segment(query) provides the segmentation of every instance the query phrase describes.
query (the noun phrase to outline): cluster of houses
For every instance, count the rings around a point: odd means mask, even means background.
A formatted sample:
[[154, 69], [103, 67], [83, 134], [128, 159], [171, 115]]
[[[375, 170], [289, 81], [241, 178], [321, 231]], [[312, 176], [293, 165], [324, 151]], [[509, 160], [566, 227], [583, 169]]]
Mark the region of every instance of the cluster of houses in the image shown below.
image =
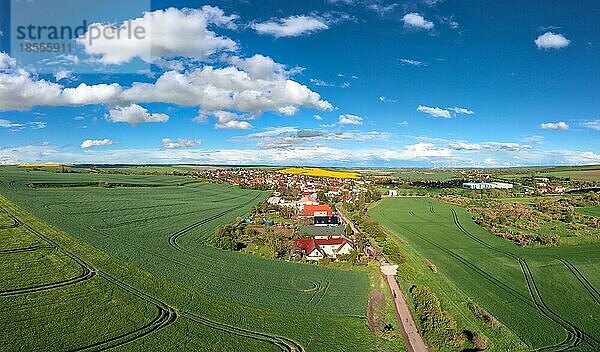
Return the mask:
[[[534, 179], [535, 183], [535, 187], [524, 186], [522, 187], [529, 191], [529, 193], [533, 193], [537, 191], [537, 193], [544, 194], [548, 193], [559, 194], [563, 193], [567, 190], [564, 186], [560, 185], [548, 185], [549, 178], [537, 177]], [[493, 189], [512, 189], [514, 184], [502, 182], [467, 182], [462, 184], [463, 188], [474, 190]]]
[[535, 184], [537, 188], [537, 191], [542, 194], [548, 193], [552, 193], [559, 194], [563, 193], [567, 190], [564, 186], [560, 185], [548, 185], [549, 180], [548, 178], [540, 177], [536, 177], [535, 180]]
[[[231, 168], [223, 169], [218, 168], [203, 170], [199, 175], [207, 179], [218, 180], [236, 185], [275, 191], [274, 197], [270, 200], [271, 204], [279, 204], [289, 206], [297, 206], [300, 204], [311, 204], [311, 198], [316, 199], [318, 193], [323, 192], [328, 198], [335, 199], [336, 202], [343, 202], [352, 203], [357, 199], [361, 193], [367, 190], [372, 181], [357, 179], [344, 179], [325, 177], [317, 177], [305, 175], [287, 174], [271, 170], [266, 170], [242, 168]], [[284, 194], [283, 190], [288, 190], [299, 196], [300, 200], [290, 201], [289, 194]]]

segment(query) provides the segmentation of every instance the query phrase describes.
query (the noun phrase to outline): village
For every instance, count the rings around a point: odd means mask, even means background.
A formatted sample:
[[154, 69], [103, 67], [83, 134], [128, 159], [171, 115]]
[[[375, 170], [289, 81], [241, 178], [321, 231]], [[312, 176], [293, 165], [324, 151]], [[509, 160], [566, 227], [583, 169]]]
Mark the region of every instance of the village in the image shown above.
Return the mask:
[[[335, 205], [345, 203], [353, 203], [371, 188], [371, 181], [356, 179], [345, 179], [288, 174], [252, 169], [237, 169], [233, 170], [206, 170], [202, 177], [229, 183], [246, 188], [273, 191], [272, 196], [254, 208], [251, 214], [240, 221], [239, 228], [244, 228], [234, 240], [241, 241], [247, 246], [241, 250], [256, 254], [289, 260], [299, 260], [315, 262], [325, 262], [352, 259], [363, 255], [357, 251], [357, 246], [352, 229], [339, 215], [340, 210]], [[230, 236], [222, 232], [222, 236]]]
[[[254, 189], [273, 192], [266, 201], [256, 206], [250, 214], [233, 225], [228, 226], [216, 233], [213, 244], [221, 248], [238, 250], [275, 259], [326, 263], [350, 260], [355, 263], [365, 259], [364, 246], [369, 244], [362, 238], [357, 242], [353, 225], [343, 212], [347, 210], [353, 211], [364, 207], [372, 201], [385, 197], [400, 197], [414, 194], [431, 196], [432, 189], [403, 188], [398, 180], [380, 177], [340, 178], [283, 173], [268, 169], [241, 168], [221, 169], [205, 169], [196, 176], [215, 182], [232, 184], [244, 188]], [[535, 178], [526, 182], [532, 186], [521, 183], [511, 183], [503, 181], [473, 181], [458, 183], [447, 189], [466, 192], [488, 192], [492, 190], [499, 190], [513, 194], [563, 194], [568, 188], [559, 184], [551, 184], [548, 178]]]

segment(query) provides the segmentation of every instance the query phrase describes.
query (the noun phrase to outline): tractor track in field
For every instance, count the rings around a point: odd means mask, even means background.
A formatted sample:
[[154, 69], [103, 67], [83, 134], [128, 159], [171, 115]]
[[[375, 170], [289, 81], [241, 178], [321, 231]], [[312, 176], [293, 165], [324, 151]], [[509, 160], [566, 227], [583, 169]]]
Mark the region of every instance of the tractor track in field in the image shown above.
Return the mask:
[[[103, 272], [98, 272], [98, 275], [119, 288], [139, 298], [156, 306], [159, 312], [155, 319], [142, 327], [130, 332], [74, 350], [72, 351], [96, 351], [105, 350], [125, 344], [143, 337], [160, 329], [170, 324], [176, 320], [177, 316], [175, 310], [164, 303], [122, 282]], [[97, 273], [95, 269], [89, 265], [79, 257], [64, 249], [57, 243], [25, 223], [25, 228], [30, 232], [42, 240], [48, 243], [50, 246], [37, 246], [26, 248], [11, 250], [11, 252], [40, 250], [42, 248], [53, 249], [62, 253], [81, 266], [83, 273], [77, 277], [48, 284], [32, 286], [31, 287], [0, 291], [0, 297], [5, 296], [11, 296], [35, 292], [39, 292], [71, 285], [93, 278]]]
[[[526, 261], [521, 257], [488, 244], [466, 230], [459, 221], [458, 216], [455, 210], [451, 209], [455, 224], [461, 232], [487, 248], [493, 250], [517, 260], [520, 266], [533, 302], [537, 310], [549, 319], [561, 326], [566, 331], [568, 335], [567, 339], [558, 345], [548, 346], [548, 348], [562, 348], [567, 349], [583, 342], [588, 344], [593, 348], [600, 349], [600, 341], [579, 328], [549, 308], [544, 301]], [[568, 267], [591, 295], [595, 299], [599, 298], [591, 293], [593, 292], [598, 296], [598, 292], [589, 283], [585, 277], [573, 266], [569, 267], [569, 262], [562, 259], [556, 258]]]
[[[134, 296], [155, 306], [158, 310], [157, 316], [150, 322], [135, 330], [101, 341], [82, 347], [76, 348], [71, 351], [102, 351], [125, 345], [149, 335], [175, 322], [179, 315], [174, 308], [159, 300], [119, 280], [104, 272], [96, 270], [80, 258], [62, 247], [57, 243], [25, 223], [25, 229], [50, 245], [44, 245], [1, 251], [0, 253], [8, 253], [32, 251], [42, 249], [51, 249], [59, 251], [77, 263], [82, 267], [83, 274], [78, 277], [48, 284], [0, 292], [0, 296], [10, 296], [34, 292], [39, 292], [70, 285], [90, 279], [97, 275], [110, 283]], [[303, 346], [289, 338], [249, 330], [217, 322], [189, 312], [184, 312], [180, 315], [194, 322], [221, 331], [242, 337], [271, 344], [280, 350], [286, 352], [305, 352]], [[313, 292], [326, 291], [329, 285], [328, 281], [323, 289], [317, 284], [306, 292]], [[237, 209], [246, 205], [258, 198], [260, 194], [252, 200], [229, 210]], [[18, 219], [4, 209], [0, 208], [14, 219]], [[318, 301], [322, 300], [322, 295]]]
[[[159, 257], [165, 260], [189, 269], [194, 272], [201, 273], [207, 276], [213, 277], [229, 281], [234, 281], [250, 285], [255, 284], [255, 282], [250, 280], [242, 280], [238, 277], [230, 276], [221, 274], [217, 274], [213, 271], [189, 264], [170, 256], [164, 254], [151, 251], [144, 247], [134, 242], [121, 238], [116, 237], [109, 233], [107, 233], [105, 229], [101, 229], [86, 225], [90, 230], [109, 238], [112, 238], [120, 243], [128, 245], [153, 256]], [[305, 293], [311, 293], [320, 290], [315, 282], [309, 282], [314, 286], [307, 289], [292, 289], [282, 286], [268, 285], [269, 288], [282, 292]], [[215, 258], [198, 253], [187, 251], [179, 246], [179, 250], [188, 255], [195, 257], [201, 256], [209, 260], [215, 260]], [[255, 197], [246, 203], [253, 202], [260, 194]], [[230, 208], [227, 212], [232, 210]]]
[[174, 248], [180, 251], [185, 251], [182, 247], [177, 244], [177, 240], [182, 236], [186, 234], [190, 231], [196, 228], [209, 222], [217, 219], [233, 211], [241, 208], [255, 201], [262, 195], [258, 193], [255, 197], [243, 203], [223, 211], [219, 213], [209, 217], [201, 220], [175, 232], [169, 235], [168, 240], [169, 245]]
[[0, 255], [3, 254], [18, 253], [29, 252], [33, 252], [38, 250], [49, 249], [54, 249], [56, 248], [52, 246], [36, 245], [35, 246], [20, 248], [10, 249], [4, 250], [0, 250]]
[[[554, 349], [562, 351], [578, 345], [583, 341], [593, 348], [600, 348], [600, 341], [591, 336], [580, 329], [549, 308], [544, 302], [541, 294], [538, 289], [528, 265], [524, 259], [516, 255], [493, 246], [472, 234], [464, 228], [460, 222], [457, 214], [455, 210], [451, 209], [453, 220], [456, 226], [462, 233], [483, 246], [487, 248], [507, 256], [518, 261], [525, 279], [534, 307], [543, 315], [563, 328], [567, 334], [567, 338], [559, 344], [551, 346], [544, 347], [544, 349]], [[594, 346], [589, 340], [596, 344]]]
[[304, 348], [298, 343], [288, 338], [280, 336], [262, 333], [217, 322], [211, 320], [189, 312], [183, 312], [181, 315], [182, 317], [210, 328], [250, 339], [267, 343], [272, 345], [281, 351], [286, 352], [305, 352]]
[[[171, 218], [191, 214], [197, 211], [185, 211], [187, 212], [182, 212], [174, 214], [166, 215], [163, 214], [144, 218], [131, 220], [118, 223], [110, 225], [104, 226], [105, 227], [96, 226], [92, 228], [99, 229], [112, 229], [124, 226], [132, 225], [132, 224], [145, 222], [158, 219], [164, 219]], [[219, 209], [217, 208], [213, 208], [211, 209], [207, 209], [205, 210]], [[106, 223], [104, 219], [101, 220]]]
[[96, 270], [80, 258], [77, 256], [59, 246], [59, 245], [32, 227], [26, 224], [22, 225], [30, 232], [50, 245], [47, 247], [58, 251], [77, 263], [81, 268], [82, 272], [79, 276], [55, 282], [19, 288], [0, 291], [0, 297], [7, 296], [12, 296], [30, 293], [50, 290], [75, 284], [93, 278], [96, 274]]
[[451, 208], [451, 212], [453, 217], [454, 224], [463, 234], [470, 238], [474, 241], [487, 248], [492, 250], [510, 257], [516, 260], [521, 259], [512, 253], [500, 249], [496, 247], [491, 245], [485, 241], [472, 234], [463, 227], [459, 220], [458, 215], [455, 210]]
[[100, 272], [99, 276], [121, 289], [136, 297], [153, 305], [158, 309], [158, 315], [152, 321], [137, 329], [105, 340], [72, 350], [73, 351], [102, 351], [121, 346], [142, 338], [163, 328], [175, 322], [178, 316], [174, 308], [170, 307], [165, 303], [125, 283], [120, 281], [104, 272]]
[[331, 273], [331, 277], [324, 282], [326, 282], [325, 286], [316, 302], [312, 305], [311, 311], [314, 311], [316, 307], [320, 304], [324, 297], [325, 297], [330, 286], [332, 281], [334, 280], [336, 273], [337, 272], [333, 271]]
[[[103, 236], [114, 239], [120, 243], [128, 245], [150, 255], [158, 257], [166, 261], [177, 264], [194, 272], [200, 273], [216, 278], [223, 279], [229, 281], [234, 281], [250, 285], [255, 284], [255, 282], [250, 280], [243, 280], [239, 277], [227, 276], [228, 275], [215, 274], [213, 271], [205, 269], [199, 266], [195, 266], [176, 259], [172, 256], [165, 255], [159, 252], [154, 252], [136, 243], [113, 236], [99, 229], [96, 233], [101, 233]], [[316, 283], [312, 281], [313, 287], [306, 289], [290, 289], [287, 287], [270, 285], [264, 286], [282, 292], [312, 292], [316, 290]], [[215, 258], [210, 256], [202, 255], [203, 258], [207, 258], [209, 260], [214, 260]], [[184, 253], [198, 257], [199, 255], [195, 253], [183, 252]]]
[[581, 284], [586, 290], [594, 300], [598, 304], [600, 304], [600, 292], [596, 289], [594, 287], [587, 279], [572, 263], [567, 260], [563, 258], [556, 258], [560, 261], [567, 267]]
[[536, 307], [544, 316], [562, 327], [567, 332], [567, 338], [562, 342], [558, 344], [544, 347], [546, 349], [554, 349], [559, 351], [563, 351], [576, 346], [585, 341], [584, 338], [584, 333], [576, 327], [554, 312], [547, 306], [543, 299], [527, 263], [525, 260], [520, 258], [519, 261], [529, 292]]
[[443, 252], [449, 255], [463, 264], [504, 291], [513, 298], [533, 307], [532, 303], [530, 299], [507, 284], [492, 276], [457, 253], [438, 244], [426, 238], [416, 231], [404, 225], [398, 224], [401, 227], [410, 232], [411, 232], [424, 241]]
[[306, 304], [303, 311], [305, 314], [309, 311], [313, 311], [316, 307], [321, 301], [325, 295], [330, 285], [330, 281], [326, 280], [323, 282], [314, 283], [317, 285], [317, 289], [312, 291], [304, 291], [307, 292], [313, 292], [309, 300]]
[[[528, 298], [520, 293], [466, 260], [465, 258], [450, 250], [441, 246], [430, 240], [425, 238], [415, 231], [403, 225], [400, 226], [413, 233], [423, 240], [458, 260], [465, 265], [507, 292], [510, 295], [538, 310], [542, 315], [561, 326], [567, 335], [566, 339], [562, 342], [556, 345], [543, 347], [543, 349], [563, 351], [578, 345], [583, 341], [592, 347], [600, 348], [600, 342], [593, 337], [578, 328], [550, 309], [543, 301], [541, 295], [537, 289], [537, 285], [530, 286], [529, 280], [535, 282], [527, 264], [523, 259], [511, 253], [506, 252], [488, 244], [467, 231], [460, 223], [457, 215], [454, 209], [451, 209], [456, 226], [465, 235], [489, 249], [496, 251], [517, 260], [521, 266], [521, 270], [525, 278], [531, 297]], [[423, 219], [415, 214], [412, 210], [408, 213], [418, 218]], [[599, 345], [595, 346], [590, 342], [586, 340], [586, 338]]]
[[[78, 212], [72, 212], [71, 215], [80, 215], [99, 214], [114, 213], [112, 212], [118, 213], [130, 210], [134, 210], [138, 211], [144, 209], [163, 208], [173, 206], [184, 206], [189, 203], [170, 203], [168, 204], [163, 204], [148, 206], [133, 207], [121, 208], [114, 208], [112, 209], [106, 208], [95, 210], [84, 211]], [[82, 203], [85, 204], [87, 203]]]
[[8, 225], [0, 226], [0, 229], [8, 229], [15, 228], [19, 227], [23, 225], [21, 221], [17, 218], [4, 209], [5, 208], [0, 207], [0, 213], [1, 213], [8, 217], [13, 223], [13, 224]]
[[578, 345], [582, 342], [586, 343], [593, 348], [600, 348], [600, 341], [583, 331], [549, 308], [544, 301], [526, 261], [522, 258], [516, 255], [493, 246], [480, 239], [465, 229], [460, 222], [457, 214], [455, 210], [451, 209], [454, 221], [458, 229], [464, 234], [473, 240], [489, 249], [505, 255], [513, 259], [517, 260], [519, 264], [530, 294], [532, 302], [540, 313], [563, 328], [567, 334], [567, 338], [560, 344], [544, 347], [548, 349], [565, 350]]

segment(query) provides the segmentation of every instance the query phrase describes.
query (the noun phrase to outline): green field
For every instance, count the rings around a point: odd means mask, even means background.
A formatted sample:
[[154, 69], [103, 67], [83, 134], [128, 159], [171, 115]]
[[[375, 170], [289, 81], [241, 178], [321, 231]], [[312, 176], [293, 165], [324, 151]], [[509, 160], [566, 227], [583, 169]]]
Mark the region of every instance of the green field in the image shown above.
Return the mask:
[[591, 181], [600, 181], [600, 170], [576, 170], [572, 171], [558, 171], [546, 172], [540, 173], [535, 176], [539, 177], [550, 177], [569, 178], [574, 180]]
[[580, 207], [582, 208], [577, 208], [576, 211], [582, 214], [590, 216], [599, 217], [600, 217], [600, 207]]
[[459, 177], [459, 174], [452, 172], [422, 171], [424, 172], [410, 171], [401, 171], [399, 172], [395, 172], [391, 174], [391, 177], [414, 180], [423, 181], [429, 180], [432, 181], [447, 181]]
[[16, 345], [22, 350], [98, 350], [116, 347], [123, 350], [281, 351], [365, 351], [373, 349], [373, 340], [365, 319], [369, 282], [365, 272], [345, 271], [309, 265], [269, 260], [246, 254], [224, 251], [204, 244], [217, 226], [231, 222], [248, 212], [253, 205], [267, 197], [268, 193], [227, 186], [193, 182], [184, 177], [65, 174], [0, 167], [0, 263], [2, 282], [0, 288], [0, 350], [14, 350]]
[[[595, 351], [600, 350], [600, 251], [600, 244], [542, 248], [522, 248], [493, 235], [473, 222], [470, 215], [465, 209], [422, 198], [387, 198], [372, 206], [369, 212], [372, 217], [403, 239], [422, 256], [438, 266], [438, 274], [428, 276], [431, 281], [425, 284], [433, 286], [448, 305], [464, 306], [465, 298], [471, 298], [492, 314], [532, 349]], [[447, 281], [447, 285], [438, 284]]]

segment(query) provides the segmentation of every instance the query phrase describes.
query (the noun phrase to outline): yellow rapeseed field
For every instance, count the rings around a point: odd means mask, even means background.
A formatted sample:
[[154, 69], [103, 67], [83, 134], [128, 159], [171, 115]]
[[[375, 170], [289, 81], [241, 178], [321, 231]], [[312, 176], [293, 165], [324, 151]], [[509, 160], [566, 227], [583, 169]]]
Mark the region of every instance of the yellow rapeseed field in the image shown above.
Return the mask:
[[357, 174], [359, 173], [349, 172], [334, 171], [317, 168], [310, 168], [306, 167], [304, 168], [294, 167], [283, 169], [278, 171], [286, 174], [303, 175], [321, 177], [344, 178], [357, 178], [361, 175]]

